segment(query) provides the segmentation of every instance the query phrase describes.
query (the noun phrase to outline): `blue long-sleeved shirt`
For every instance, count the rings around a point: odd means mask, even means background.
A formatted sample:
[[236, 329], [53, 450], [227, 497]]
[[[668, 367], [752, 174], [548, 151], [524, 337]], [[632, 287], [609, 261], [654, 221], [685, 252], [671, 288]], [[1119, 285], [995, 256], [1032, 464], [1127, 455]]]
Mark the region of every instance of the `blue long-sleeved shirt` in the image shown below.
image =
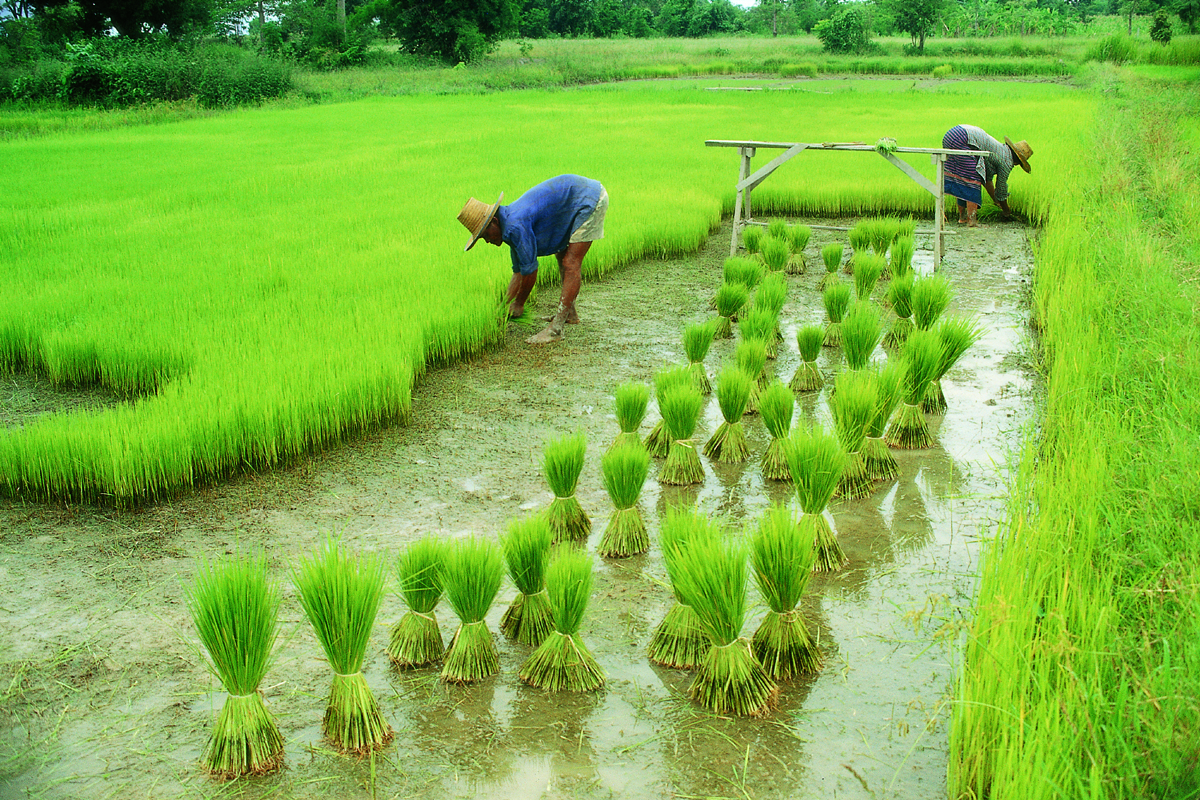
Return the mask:
[[510, 205], [497, 207], [496, 217], [501, 227], [503, 241], [510, 246], [514, 273], [531, 274], [538, 269], [537, 256], [553, 255], [566, 249], [571, 235], [593, 212], [604, 187], [597, 181], [577, 175], [567, 174], [552, 178], [531, 188]]

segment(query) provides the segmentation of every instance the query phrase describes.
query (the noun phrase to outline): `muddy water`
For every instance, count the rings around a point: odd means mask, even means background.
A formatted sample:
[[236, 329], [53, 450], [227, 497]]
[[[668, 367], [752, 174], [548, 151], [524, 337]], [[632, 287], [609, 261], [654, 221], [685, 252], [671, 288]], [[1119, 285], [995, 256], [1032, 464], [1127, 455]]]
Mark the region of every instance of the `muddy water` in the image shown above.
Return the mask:
[[[599, 453], [615, 434], [611, 391], [621, 380], [650, 380], [657, 367], [682, 357], [678, 339], [683, 323], [704, 317], [728, 246], [729, 229], [718, 230], [703, 251], [684, 260], [641, 263], [582, 291], [580, 324], [558, 345], [534, 349], [521, 341], [531, 330], [514, 325], [505, 346], [429, 376], [418, 389], [412, 426], [389, 429], [289, 468], [236, 481], [137, 512], [0, 504], [0, 693], [0, 795], [51, 797], [622, 797], [939, 797], [944, 791], [949, 691], [983, 537], [1004, 510], [1006, 465], [1032, 409], [1030, 374], [1024, 369], [1025, 285], [1031, 259], [1026, 228], [998, 224], [954, 238], [943, 267], [958, 292], [953, 311], [978, 314], [989, 331], [944, 382], [950, 413], [932, 423], [939, 444], [930, 450], [898, 453], [902, 475], [862, 501], [835, 501], [830, 510], [850, 564], [837, 574], [815, 576], [803, 606], [818, 636], [825, 663], [819, 675], [784, 685], [778, 710], [762, 720], [719, 719], [687, 699], [689, 675], [651, 666], [644, 655], [649, 636], [671, 603], [660, 553], [596, 564], [595, 591], [582, 634], [608, 674], [608, 686], [593, 695], [548, 694], [521, 685], [515, 675], [527, 651], [498, 637], [503, 672], [473, 688], [446, 688], [432, 671], [392, 673], [383, 650], [388, 626], [403, 612], [398, 597], [385, 599], [365, 671], [398, 737], [373, 763], [334, 755], [319, 734], [330, 671], [286, 581], [288, 566], [328, 531], [355, 547], [393, 552], [423, 533], [499, 532], [509, 518], [544, 507], [551, 498], [538, 469], [543, 439], [582, 428], [591, 445], [578, 496], [594, 520], [593, 548], [611, 510], [599, 476]], [[224, 784], [210, 781], [196, 766], [222, 696], [197, 649], [183, 595], [198, 554], [231, 551], [239, 545], [264, 546], [285, 587], [281, 643], [263, 690], [287, 741], [286, 769], [268, 778]], [[754, 459], [742, 466], [706, 466], [705, 484], [685, 489], [659, 487], [653, 472], [641, 500], [653, 535], [665, 505], [685, 499], [740, 525], [790, 494], [786, 485], [764, 482]], [[820, 317], [818, 248], [839, 234], [817, 231], [807, 253], [817, 269], [792, 277], [782, 350], [772, 369], [786, 381], [797, 366], [794, 329]], [[27, 399], [38, 387], [27, 382], [19, 387], [23, 406], [4, 420], [14, 425], [38, 411]], [[732, 355], [733, 342], [716, 342], [707, 362], [712, 374]], [[802, 397], [798, 412], [827, 420], [823, 396]], [[696, 435], [707, 438], [720, 420], [714, 397]], [[494, 631], [514, 589], [506, 585], [487, 620]], [[759, 419], [747, 423], [755, 455], [768, 439]], [[826, 349], [819, 364], [828, 377], [839, 365], [838, 352]], [[453, 631], [453, 614], [444, 604], [437, 612], [447, 639]], [[763, 610], [756, 604], [744, 633], [750, 635]], [[547, 312], [556, 298], [546, 291], [537, 303]], [[928, 270], [933, 253], [922, 250], [917, 265]]]

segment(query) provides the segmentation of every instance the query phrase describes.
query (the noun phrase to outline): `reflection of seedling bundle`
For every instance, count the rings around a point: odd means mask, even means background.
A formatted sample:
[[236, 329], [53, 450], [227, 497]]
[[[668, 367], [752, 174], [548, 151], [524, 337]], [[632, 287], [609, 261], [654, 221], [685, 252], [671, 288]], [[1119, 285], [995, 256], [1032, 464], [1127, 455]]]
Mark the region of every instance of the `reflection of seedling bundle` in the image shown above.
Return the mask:
[[790, 389], [780, 381], [775, 380], [759, 396], [759, 410], [764, 424], [772, 438], [761, 460], [762, 473], [765, 479], [777, 481], [790, 481], [791, 477], [788, 467], [786, 455], [786, 440], [790, 429], [795, 407], [795, 398]]
[[878, 308], [873, 303], [860, 301], [852, 304], [841, 324], [841, 344], [849, 369], [860, 370], [866, 367], [881, 338], [882, 330]]
[[982, 337], [984, 331], [976, 321], [958, 317], [948, 317], [941, 320], [934, 329], [941, 343], [942, 348], [938, 369], [921, 403], [922, 412], [933, 414], [945, 414], [947, 406], [941, 383], [941, 379], [959, 360], [966, 351]]
[[602, 556], [621, 558], [647, 552], [650, 544], [646, 526], [637, 504], [648, 474], [650, 456], [641, 445], [626, 444], [612, 449], [603, 457], [601, 464], [604, 484], [615, 508], [596, 551]]
[[704, 361], [709, 351], [713, 338], [713, 325], [711, 321], [704, 323], [692, 323], [685, 327], [683, 337], [684, 349], [689, 362], [689, 369], [695, 386], [701, 393], [706, 395], [711, 393], [712, 387], [704, 366]]
[[766, 359], [775, 358], [777, 351], [777, 339], [776, 332], [778, 325], [778, 317], [768, 308], [754, 307], [741, 314], [738, 326], [742, 339], [751, 339], [760, 341], [764, 344]]
[[620, 432], [613, 442], [610, 449], [628, 443], [643, 446], [637, 432], [645, 416], [648, 404], [649, 390], [645, 384], [638, 382], [628, 382], [617, 387], [615, 394], [615, 413]]
[[807, 267], [804, 251], [810, 241], [812, 232], [811, 228], [806, 225], [798, 224], [789, 228], [788, 235], [789, 248], [792, 254], [788, 264], [788, 274], [804, 274]]
[[818, 325], [807, 325], [799, 328], [796, 335], [798, 348], [803, 362], [797, 369], [790, 383], [790, 388], [797, 393], [816, 391], [823, 385], [823, 379], [816, 365], [816, 361], [822, 346], [825, 334], [824, 329]]
[[933, 444], [925, 416], [919, 406], [939, 368], [941, 360], [941, 341], [934, 331], [914, 330], [902, 349], [902, 357], [906, 364], [906, 373], [903, 385], [903, 401], [897, 414], [888, 427], [885, 439], [889, 445], [903, 449], [919, 449], [928, 447]]
[[744, 245], [746, 250], [749, 254], [757, 254], [760, 250], [761, 244], [766, 234], [764, 230], [760, 227], [755, 225], [749, 225], [744, 228], [742, 236]]
[[747, 301], [749, 293], [746, 287], [739, 283], [733, 283], [726, 281], [720, 286], [714, 299], [715, 308], [718, 314], [713, 333], [714, 338], [729, 338], [732, 334], [732, 318], [740, 311]]
[[739, 463], [745, 460], [749, 454], [742, 419], [752, 388], [753, 380], [737, 366], [729, 365], [724, 368], [718, 377], [717, 392], [718, 403], [724, 420], [704, 446], [704, 454], [712, 460], [724, 463]]
[[810, 524], [798, 525], [787, 505], [775, 504], [765, 513], [751, 542], [751, 559], [759, 591], [769, 608], [752, 639], [754, 653], [769, 675], [776, 680], [786, 680], [797, 675], [814, 672], [820, 667], [821, 657], [797, 605], [802, 598], [808, 583], [815, 557], [814, 527]]
[[434, 611], [444, 591], [442, 572], [445, 549], [444, 541], [428, 535], [408, 545], [398, 558], [396, 569], [401, 595], [409, 609], [393, 628], [387, 652], [394, 666], [403, 669], [426, 666], [441, 661], [444, 653], [444, 645]]
[[913, 328], [911, 298], [915, 275], [911, 272], [893, 279], [888, 288], [887, 298], [896, 316], [896, 320], [884, 338], [883, 343], [885, 347], [901, 347], [907, 339]]
[[604, 672], [584, 643], [578, 633], [590, 596], [593, 577], [591, 555], [569, 548], [559, 548], [550, 562], [546, 575], [546, 584], [553, 616], [553, 628], [543, 642], [528, 658], [519, 673], [520, 680], [532, 686], [551, 691], [592, 691], [604, 684]]
[[898, 277], [912, 274], [912, 261], [915, 250], [915, 240], [911, 235], [905, 236], [901, 235], [892, 244], [890, 256], [889, 269], [892, 276]]
[[872, 490], [872, 484], [862, 453], [862, 449], [867, 430], [875, 411], [877, 393], [873, 374], [866, 372], [849, 371], [839, 374], [835, 380], [835, 388], [830, 399], [830, 405], [838, 438], [846, 455], [845, 468], [837, 489], [837, 494], [850, 500], [869, 496]]
[[925, 331], [932, 330], [935, 324], [952, 300], [953, 293], [948, 281], [940, 275], [929, 275], [915, 280], [911, 294], [912, 317], [916, 328]]
[[752, 291], [762, 279], [765, 269], [759, 260], [751, 258], [734, 256], [726, 259], [723, 266], [723, 281], [740, 284]]
[[746, 414], [757, 414], [759, 389], [760, 385], [765, 381], [766, 345], [761, 339], [742, 339], [735, 349], [735, 361], [738, 366], [751, 380], [751, 388], [746, 407]]
[[847, 284], [837, 283], [827, 287], [823, 294], [823, 299], [828, 321], [825, 331], [824, 346], [831, 347], [838, 347], [841, 343], [841, 323], [851, 300], [851, 289]]
[[826, 271], [818, 285], [818, 290], [823, 290], [838, 281], [837, 270], [841, 263], [844, 253], [844, 246], [840, 243], [831, 243], [822, 248], [821, 255]]
[[507, 572], [519, 592], [501, 618], [500, 629], [509, 638], [527, 646], [539, 646], [553, 627], [546, 593], [545, 576], [551, 544], [552, 532], [545, 518], [541, 516], [510, 520], [506, 534], [501, 541]]
[[815, 545], [814, 570], [827, 571], [839, 569], [846, 561], [846, 557], [824, 513], [838, 486], [845, 466], [845, 456], [837, 439], [825, 429], [817, 425], [809, 426], [801, 424], [795, 428], [790, 436], [786, 453], [798, 502], [803, 513], [798, 524], [812, 526]]
[[902, 360], [892, 360], [875, 374], [876, 398], [874, 413], [868, 426], [862, 452], [868, 475], [872, 481], [890, 480], [898, 475], [898, 464], [883, 438], [889, 421], [901, 401], [901, 395], [906, 366]]
[[882, 257], [872, 253], [856, 253], [854, 257], [854, 281], [857, 300], [863, 301], [869, 299], [886, 267], [886, 263]]
[[545, 441], [543, 456], [543, 472], [548, 484], [555, 496], [545, 513], [555, 544], [562, 541], [585, 542], [591, 530], [591, 521], [582, 508], [576, 496], [577, 483], [583, 467], [586, 450], [586, 438], [581, 430], [571, 435]]
[[227, 693], [204, 752], [204, 765], [215, 775], [230, 778], [273, 771], [282, 764], [284, 741], [258, 690], [269, 665], [276, 634], [280, 595], [278, 586], [268, 579], [266, 558], [259, 555], [251, 558], [237, 556], [211, 562], [203, 561], [188, 595], [188, 604], [197, 633], [208, 653], [212, 668]]
[[761, 243], [761, 255], [768, 272], [780, 272], [786, 268], [790, 255], [789, 245], [786, 239], [769, 236]]
[[659, 475], [660, 483], [674, 485], [689, 485], [703, 482], [704, 473], [697, 449], [691, 439], [694, 433], [703, 404], [703, 398], [692, 385], [671, 386], [660, 400], [660, 408], [666, 429], [671, 441], [668, 454]]
[[664, 395], [669, 388], [676, 385], [690, 385], [692, 380], [689, 366], [672, 365], [660, 369], [655, 376], [655, 388], [656, 400], [660, 409], [660, 419], [652, 429], [644, 443], [647, 450], [652, 457], [659, 458], [665, 458], [669, 451], [671, 440], [664, 421], [661, 417], [661, 409]]
[[495, 673], [499, 667], [499, 659], [492, 633], [487, 627], [485, 618], [494, 600], [502, 579], [504, 568], [500, 548], [490, 540], [470, 536], [452, 542], [447, 550], [444, 566], [444, 578], [447, 599], [461, 621], [446, 653], [441, 676], [445, 682], [460, 684], [476, 682]]
[[386, 745], [393, 735], [361, 671], [366, 650], [383, 592], [384, 568], [382, 560], [372, 555], [343, 556], [331, 537], [308, 558], [303, 557], [292, 575], [301, 605], [312, 625], [334, 674], [330, 695], [321, 730], [340, 752], [362, 755]]
[[681, 552], [674, 577], [676, 588], [685, 603], [691, 606], [712, 643], [700, 665], [689, 690], [692, 697], [705, 707], [719, 714], [731, 713], [746, 716], [764, 715], [774, 701], [778, 688], [754, 654], [750, 642], [741, 637], [747, 602], [747, 550], [743, 543], [714, 536], [698, 538]]
[[681, 669], [693, 669], [698, 667], [711, 646], [711, 639], [702, 627], [694, 609], [684, 600], [679, 588], [679, 566], [683, 552], [700, 541], [721, 538], [722, 530], [707, 518], [694, 511], [669, 509], [662, 523], [660, 537], [664, 561], [671, 584], [675, 602], [653, 633], [649, 649], [650, 660], [663, 666]]

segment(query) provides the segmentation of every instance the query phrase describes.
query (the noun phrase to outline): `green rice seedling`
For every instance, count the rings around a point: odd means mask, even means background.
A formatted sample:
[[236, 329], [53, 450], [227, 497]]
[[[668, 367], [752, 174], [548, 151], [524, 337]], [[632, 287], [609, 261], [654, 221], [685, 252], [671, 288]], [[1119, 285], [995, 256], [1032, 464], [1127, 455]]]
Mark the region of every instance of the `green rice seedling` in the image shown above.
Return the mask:
[[804, 274], [807, 268], [807, 264], [804, 252], [811, 238], [812, 230], [808, 225], [798, 224], [791, 227], [788, 232], [789, 247], [791, 252], [787, 270], [788, 274]]
[[847, 366], [852, 370], [862, 370], [867, 366], [882, 337], [882, 325], [878, 308], [875, 304], [868, 301], [859, 301], [852, 304], [841, 323], [841, 346], [846, 358]]
[[786, 302], [788, 289], [787, 280], [781, 273], [771, 273], [765, 277], [755, 292], [751, 306], [756, 309], [763, 308], [769, 310], [775, 317], [779, 316]]
[[547, 691], [594, 691], [605, 683], [605, 673], [580, 637], [579, 630], [590, 596], [593, 582], [592, 557], [587, 553], [570, 548], [558, 548], [550, 562], [546, 575], [546, 583], [553, 620], [553, 628], [546, 638], [524, 663], [519, 672], [520, 681]]
[[746, 460], [749, 454], [742, 418], [753, 386], [753, 380], [735, 365], [727, 365], [718, 376], [717, 399], [724, 420], [704, 445], [703, 454], [714, 461], [724, 463], [739, 463]]
[[686, 326], [683, 335], [684, 350], [689, 362], [689, 369], [695, 386], [704, 396], [712, 393], [712, 387], [704, 366], [704, 361], [707, 356], [713, 340], [713, 325], [711, 321], [704, 323], [693, 323]]
[[[870, 248], [872, 237], [872, 224], [870, 220], [860, 220], [848, 233], [848, 239], [855, 255], [867, 252]], [[851, 265], [853, 262], [847, 264], [847, 273], [852, 271]]]
[[851, 302], [852, 292], [848, 285], [837, 283], [826, 288], [823, 294], [823, 299], [828, 321], [825, 329], [824, 346], [829, 347], [838, 347], [841, 343], [841, 326], [842, 320]]
[[789, 385], [792, 390], [797, 393], [805, 393], [819, 390], [824, 382], [820, 372], [815, 364], [824, 341], [825, 331], [820, 325], [806, 325], [798, 329], [796, 335], [798, 348], [803, 362], [798, 366]]
[[653, 633], [649, 649], [649, 660], [662, 666], [678, 669], [694, 669], [700, 665], [711, 646], [712, 641], [700, 622], [695, 611], [683, 598], [678, 588], [679, 566], [682, 554], [697, 542], [709, 539], [720, 539], [723, 534], [722, 529], [707, 517], [693, 510], [671, 508], [662, 521], [660, 536], [663, 557], [675, 601]]
[[609, 449], [629, 443], [644, 447], [638, 434], [638, 430], [645, 417], [649, 396], [649, 388], [642, 382], [628, 382], [618, 386], [614, 395], [616, 417], [620, 431]]
[[884, 259], [900, 228], [900, 221], [894, 218], [876, 218], [870, 228], [870, 242], [872, 250], [879, 258]]
[[514, 519], [509, 522], [506, 535], [500, 540], [508, 574], [519, 592], [503, 614], [500, 624], [501, 631], [510, 639], [533, 648], [539, 646], [553, 627], [546, 591], [545, 575], [553, 536], [549, 523], [543, 515], [536, 515], [522, 519]]
[[761, 460], [763, 477], [768, 480], [789, 482], [791, 478], [785, 452], [785, 444], [791, 425], [795, 408], [795, 398], [788, 386], [777, 380], [767, 386], [759, 395], [759, 410], [764, 424], [772, 438]]
[[785, 241], [789, 239], [789, 227], [786, 221], [782, 219], [772, 219], [767, 226], [767, 232], [768, 236]]
[[266, 557], [260, 554], [250, 557], [240, 555], [210, 561], [202, 560], [188, 595], [188, 606], [198, 635], [208, 654], [211, 668], [219, 679], [227, 694], [204, 751], [203, 762], [208, 771], [222, 778], [264, 774], [277, 769], [282, 764], [284, 744], [282, 737], [258, 690], [270, 663], [276, 639], [280, 594], [278, 585], [268, 578]]
[[751, 380], [751, 388], [745, 411], [746, 414], [756, 414], [758, 409], [758, 398], [760, 387], [766, 380], [765, 364], [766, 360], [766, 343], [760, 339], [751, 338], [741, 340], [735, 349], [735, 363]]
[[856, 296], [859, 301], [864, 301], [869, 299], [886, 267], [886, 262], [882, 257], [872, 253], [855, 253], [854, 260], [854, 281]]
[[911, 296], [912, 319], [916, 328], [925, 331], [930, 331], [953, 299], [953, 292], [948, 280], [940, 275], [931, 275], [918, 278], [914, 281]]
[[835, 389], [829, 401], [838, 438], [846, 455], [846, 465], [836, 491], [839, 496], [849, 499], [857, 499], [869, 496], [873, 488], [862, 450], [867, 430], [875, 411], [877, 392], [874, 377], [870, 372], [847, 371], [838, 375], [835, 381]]
[[648, 552], [650, 543], [646, 525], [638, 505], [638, 501], [648, 475], [650, 456], [641, 445], [628, 444], [610, 450], [602, 459], [601, 466], [604, 485], [615, 508], [596, 551], [603, 557], [621, 558]]
[[400, 669], [423, 667], [440, 662], [444, 654], [444, 644], [434, 612], [443, 595], [444, 589], [442, 571], [446, 545], [440, 538], [426, 536], [408, 545], [397, 559], [396, 570], [401, 596], [409, 609], [392, 629], [387, 651], [393, 665]]
[[750, 642], [741, 637], [747, 607], [747, 547], [742, 541], [723, 537], [705, 537], [693, 541], [680, 554], [674, 578], [677, 590], [685, 603], [693, 608], [702, 627], [712, 642], [698, 669], [689, 689], [690, 696], [703, 706], [719, 714], [736, 714], [742, 716], [762, 716], [773, 706], [778, 690], [778, 686], [755, 656]]
[[739, 283], [733, 283], [726, 281], [719, 288], [715, 297], [715, 305], [718, 315], [715, 325], [713, 335], [715, 339], [732, 337], [732, 321], [748, 300], [749, 292], [745, 286]]
[[757, 259], [737, 256], [733, 256], [726, 259], [723, 265], [723, 281], [741, 284], [749, 290], [753, 290], [763, 278], [765, 271], [763, 264]]
[[914, 273], [910, 272], [893, 278], [888, 287], [887, 297], [896, 318], [883, 340], [883, 346], [897, 348], [902, 347], [913, 329], [911, 299], [914, 280]]
[[760, 226], [751, 224], [746, 226], [743, 230], [742, 235], [742, 242], [748, 254], [759, 254], [762, 242], [766, 236], [766, 231]]
[[661, 409], [664, 395], [667, 389], [678, 384], [689, 384], [693, 381], [689, 366], [679, 365], [670, 365], [659, 370], [655, 375], [655, 390], [656, 400], [660, 409], [660, 419], [652, 429], [644, 443], [647, 450], [653, 458], [665, 458], [669, 452], [671, 440], [661, 415]]
[[889, 263], [889, 272], [893, 278], [900, 277], [912, 274], [912, 261], [915, 251], [915, 240], [911, 235], [903, 236], [897, 237], [892, 244]]
[[751, 561], [757, 586], [768, 610], [752, 638], [753, 652], [772, 679], [782, 681], [800, 675], [816, 672], [821, 666], [821, 655], [797, 606], [806, 591], [815, 558], [815, 532], [812, 525], [799, 525], [791, 510], [784, 504], [774, 504], [760, 519], [757, 530], [750, 540]]
[[979, 323], [974, 319], [958, 317], [945, 317], [934, 328], [942, 347], [938, 369], [921, 403], [922, 411], [928, 414], [945, 414], [947, 406], [941, 383], [941, 379], [959, 360], [966, 351], [981, 338], [984, 332]]
[[472, 535], [452, 542], [448, 548], [444, 564], [444, 579], [447, 600], [461, 621], [446, 652], [441, 675], [443, 681], [462, 685], [480, 681], [499, 670], [499, 658], [492, 632], [488, 629], [485, 618], [494, 601], [502, 580], [504, 569], [501, 548], [490, 540]]
[[826, 271], [817, 287], [819, 291], [823, 291], [838, 281], [837, 269], [841, 264], [844, 254], [844, 245], [835, 242], [822, 247], [821, 254]]
[[761, 254], [768, 273], [783, 271], [787, 266], [790, 255], [789, 246], [787, 240], [769, 236], [761, 243]]
[[692, 385], [671, 386], [664, 397], [660, 399], [660, 408], [671, 443], [668, 454], [659, 475], [659, 482], [670, 485], [689, 485], [703, 482], [704, 470], [696, 447], [692, 440], [703, 404], [703, 398]]
[[771, 359], [777, 357], [777, 339], [776, 332], [778, 325], [778, 316], [768, 308], [764, 307], [753, 307], [741, 314], [738, 325], [739, 331], [743, 339], [753, 339], [761, 341], [764, 345], [766, 358]]
[[930, 447], [933, 443], [925, 416], [920, 407], [930, 384], [936, 375], [941, 363], [941, 342], [936, 332], [917, 329], [912, 332], [902, 350], [902, 357], [906, 364], [906, 370], [900, 409], [888, 426], [885, 439], [890, 446], [902, 449], [919, 449]]
[[898, 475], [898, 465], [884, 439], [887, 426], [901, 400], [906, 364], [901, 360], [891, 360], [875, 373], [876, 397], [874, 412], [868, 426], [862, 449], [862, 453], [869, 478], [874, 481], [890, 480]]
[[549, 440], [544, 443], [542, 469], [548, 484], [555, 496], [545, 513], [552, 535], [553, 544], [563, 541], [585, 542], [591, 530], [591, 521], [576, 497], [577, 483], [583, 467], [586, 451], [586, 437], [581, 430], [573, 434]]
[[840, 569], [847, 559], [825, 515], [825, 511], [839, 484], [845, 467], [846, 458], [836, 437], [822, 426], [801, 424], [794, 428], [785, 451], [797, 499], [803, 513], [798, 524], [811, 526], [815, 544], [814, 571], [830, 571]]
[[394, 735], [362, 673], [362, 665], [384, 586], [385, 569], [382, 559], [370, 554], [343, 555], [334, 539], [330, 536], [311, 556], [302, 558], [293, 572], [293, 581], [297, 589], [300, 603], [314, 629], [334, 674], [332, 686], [321, 730], [340, 752], [362, 755], [386, 745]]
[[916, 230], [916, 221], [912, 216], [908, 216], [901, 219], [897, 220], [897, 230], [892, 244], [895, 246], [895, 242], [902, 238], [914, 239]]

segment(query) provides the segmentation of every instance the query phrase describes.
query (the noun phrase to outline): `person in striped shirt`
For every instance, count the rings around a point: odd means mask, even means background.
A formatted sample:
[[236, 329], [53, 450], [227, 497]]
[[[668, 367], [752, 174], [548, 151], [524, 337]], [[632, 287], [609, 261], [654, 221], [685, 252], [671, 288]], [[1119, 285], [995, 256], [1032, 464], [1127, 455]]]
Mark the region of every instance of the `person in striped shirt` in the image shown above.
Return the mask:
[[1027, 173], [1031, 172], [1029, 161], [1033, 153], [1029, 144], [1023, 140], [1013, 143], [1007, 136], [1002, 143], [978, 127], [970, 125], [956, 125], [943, 136], [943, 149], [987, 151], [987, 156], [948, 156], [945, 163], [943, 193], [956, 197], [959, 210], [958, 223], [978, 227], [977, 212], [982, 203], [982, 189], [986, 189], [990, 197], [1001, 210], [1005, 219], [1010, 216], [1008, 178], [1016, 163]]

